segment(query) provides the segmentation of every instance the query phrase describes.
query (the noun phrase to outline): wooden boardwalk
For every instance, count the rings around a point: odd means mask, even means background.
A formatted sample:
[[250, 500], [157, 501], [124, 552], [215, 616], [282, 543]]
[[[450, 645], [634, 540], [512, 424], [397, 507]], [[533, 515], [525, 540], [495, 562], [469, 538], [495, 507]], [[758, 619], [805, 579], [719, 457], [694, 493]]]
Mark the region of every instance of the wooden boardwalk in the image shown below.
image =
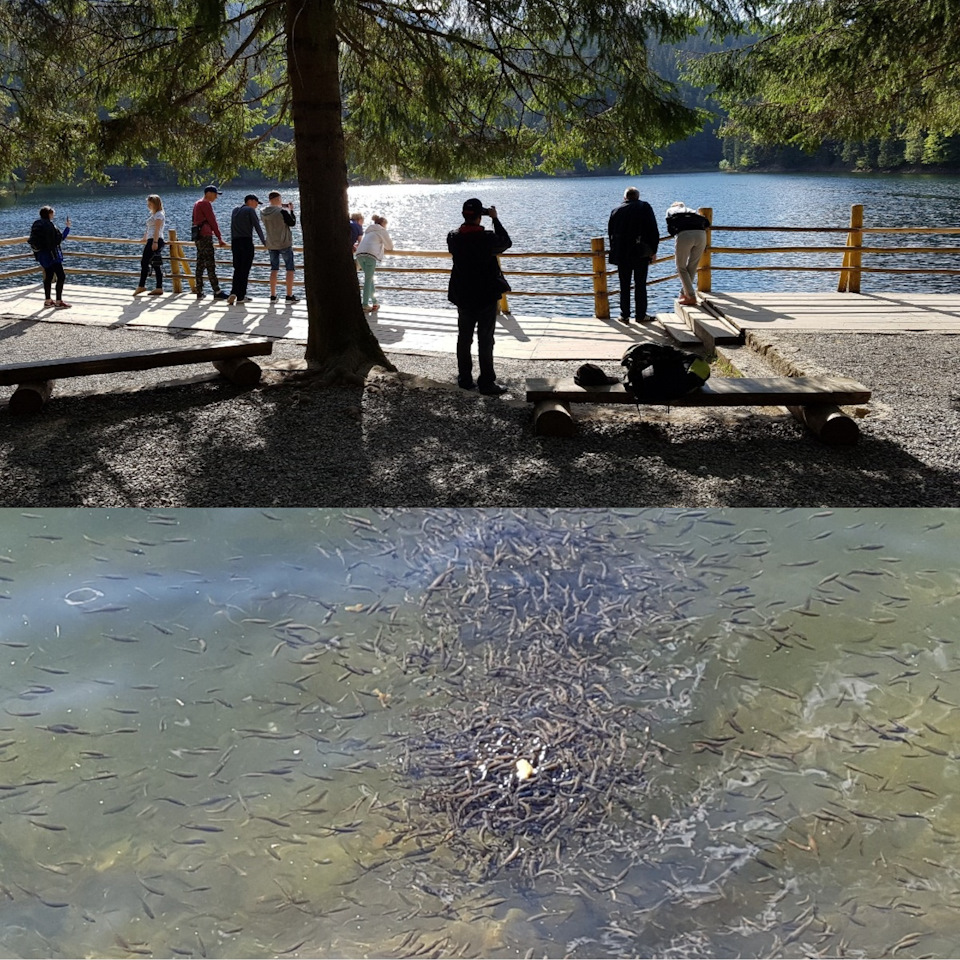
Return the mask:
[[[266, 294], [232, 307], [209, 296], [199, 301], [191, 294], [133, 297], [129, 290], [93, 286], [67, 285], [64, 296], [73, 307], [64, 311], [44, 307], [40, 284], [0, 290], [0, 316], [45, 322], [165, 328], [307, 341], [307, 314], [305, 304], [270, 303]], [[528, 316], [506, 315], [499, 317], [496, 332], [496, 356], [524, 360], [618, 360], [630, 343], [653, 339], [669, 342], [669, 335], [657, 324], [625, 326], [615, 321], [590, 317]], [[392, 307], [386, 303], [372, 317], [370, 326], [387, 353], [454, 353], [457, 339], [457, 318], [454, 308]]]
[[956, 295], [940, 294], [869, 293], [863, 294], [817, 293], [751, 292], [747, 293], [709, 293], [702, 298], [740, 329], [757, 331], [854, 332], [892, 333], [910, 332], [960, 333], [960, 300]]
[[[130, 290], [107, 287], [68, 285], [65, 295], [74, 306], [68, 310], [45, 308], [39, 283], [0, 290], [0, 316], [12, 320], [101, 325], [106, 327], [141, 326], [306, 341], [307, 319], [305, 304], [270, 303], [265, 294], [233, 308], [208, 298], [198, 301], [190, 294], [132, 298]], [[960, 333], [960, 302], [953, 295], [808, 293], [709, 294], [706, 300], [744, 330], [898, 333], [908, 331]], [[636, 341], [669, 338], [662, 324], [625, 326], [613, 320], [579, 317], [506, 315], [499, 318], [496, 333], [496, 356], [524, 360], [619, 360], [627, 346]], [[393, 307], [385, 303], [371, 321], [371, 327], [386, 351], [394, 353], [454, 353], [456, 342], [456, 312], [450, 308]], [[682, 337], [682, 321], [666, 312], [659, 319]], [[696, 342], [688, 332], [685, 341]]]

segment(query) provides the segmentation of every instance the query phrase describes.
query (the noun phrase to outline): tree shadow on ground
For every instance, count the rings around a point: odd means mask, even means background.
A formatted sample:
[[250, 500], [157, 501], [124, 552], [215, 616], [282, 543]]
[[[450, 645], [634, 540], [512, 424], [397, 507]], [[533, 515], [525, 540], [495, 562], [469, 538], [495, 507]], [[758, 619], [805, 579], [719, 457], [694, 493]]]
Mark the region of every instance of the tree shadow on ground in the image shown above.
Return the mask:
[[943, 506], [960, 504], [960, 476], [922, 464], [895, 442], [871, 435], [868, 425], [858, 446], [826, 447], [788, 416], [689, 412], [644, 420], [621, 414], [582, 420], [576, 438], [545, 438], [533, 436], [530, 406], [442, 387], [412, 387], [401, 378], [380, 377], [361, 387], [316, 388], [309, 383], [282, 382], [245, 393], [219, 380], [127, 393], [55, 397], [39, 416], [20, 420], [0, 411], [0, 506], [280, 507], [292, 506], [539, 506], [582, 507], [639, 506]]

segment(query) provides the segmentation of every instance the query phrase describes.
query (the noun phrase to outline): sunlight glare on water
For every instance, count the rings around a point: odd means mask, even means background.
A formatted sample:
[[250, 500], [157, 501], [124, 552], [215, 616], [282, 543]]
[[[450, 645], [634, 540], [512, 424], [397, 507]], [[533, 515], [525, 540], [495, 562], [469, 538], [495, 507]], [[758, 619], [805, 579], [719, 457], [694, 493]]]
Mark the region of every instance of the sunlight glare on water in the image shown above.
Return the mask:
[[[662, 235], [666, 237], [665, 210], [678, 199], [691, 206], [713, 208], [715, 225], [814, 227], [844, 227], [849, 224], [851, 204], [864, 204], [865, 226], [955, 226], [960, 220], [960, 198], [956, 176], [921, 175], [667, 174], [652, 172], [636, 178], [623, 176], [502, 179], [432, 184], [414, 183], [350, 186], [348, 208], [364, 213], [368, 225], [374, 213], [385, 216], [397, 251], [446, 251], [447, 232], [460, 226], [462, 202], [473, 195], [496, 208], [514, 244], [509, 253], [589, 252], [591, 238], [606, 236], [608, 216], [628, 185], [637, 185], [656, 213]], [[74, 235], [139, 239], [144, 231], [147, 192], [85, 194], [62, 189], [55, 196], [29, 195], [0, 210], [0, 237], [26, 236], [40, 203], [53, 203], [59, 223], [71, 215]], [[568, 277], [523, 275], [512, 278], [514, 312], [592, 316], [591, 258], [503, 259], [505, 271], [582, 274]], [[836, 290], [842, 254], [756, 254], [748, 264], [829, 267], [824, 273], [793, 271], [727, 271], [720, 268], [746, 264], [745, 258], [715, 253], [713, 289], [720, 292]], [[384, 265], [404, 270], [429, 268], [439, 273], [380, 273], [378, 284], [385, 305], [445, 309], [448, 260], [393, 256]], [[793, 245], [844, 246], [847, 234], [796, 234], [717, 231], [713, 244], [731, 247]], [[865, 274], [863, 291], [956, 292], [956, 277], [948, 275]], [[176, 229], [181, 240], [188, 239], [192, 207], [199, 196], [198, 189], [161, 189], [168, 225]], [[118, 270], [117, 255], [134, 255], [131, 246], [88, 245], [85, 259], [72, 258], [69, 238], [64, 248], [66, 266]], [[870, 246], [957, 246], [949, 235], [870, 235]], [[214, 208], [225, 237], [229, 239], [230, 214], [252, 188], [226, 184]], [[129, 286], [131, 279], [71, 272], [68, 283]], [[664, 310], [677, 294], [673, 281], [650, 286], [654, 309]], [[908, 258], [911, 266], [957, 268], [956, 259], [916, 253]], [[664, 262], [651, 268], [651, 280], [672, 274], [673, 243], [666, 241], [660, 250]], [[902, 268], [908, 265], [902, 255], [877, 255], [864, 265]], [[252, 276], [264, 280], [268, 275], [265, 257], [259, 254]], [[293, 200], [300, 215], [298, 189], [283, 188], [284, 200]], [[19, 286], [30, 279], [18, 275], [0, 283]], [[229, 252], [217, 253], [224, 272], [229, 271]], [[300, 223], [293, 229], [294, 245], [303, 244]], [[429, 288], [428, 293], [388, 289], [392, 287]], [[565, 296], [548, 296], [549, 291], [565, 291]], [[270, 187], [256, 188], [262, 198]]]
[[960, 517], [955, 511], [588, 511], [214, 510], [21, 512], [5, 510], [0, 555], [0, 956], [809, 956], [949, 956], [960, 934], [957, 629], [960, 576], [954, 557]]

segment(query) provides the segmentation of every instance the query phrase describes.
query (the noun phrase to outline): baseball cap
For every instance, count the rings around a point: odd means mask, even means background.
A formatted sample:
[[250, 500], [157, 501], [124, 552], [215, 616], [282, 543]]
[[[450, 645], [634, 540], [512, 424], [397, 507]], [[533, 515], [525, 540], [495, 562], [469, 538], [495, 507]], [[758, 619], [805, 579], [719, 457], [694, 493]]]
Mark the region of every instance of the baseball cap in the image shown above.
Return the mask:
[[260, 201], [259, 198], [253, 194], [247, 194], [244, 199], [244, 204], [251, 200], [256, 201], [259, 205]]
[[203, 192], [205, 193], [210, 192], [214, 192], [219, 195], [221, 192], [215, 185], [211, 184], [205, 186]]
[[468, 214], [477, 215], [481, 214], [484, 208], [480, 200], [476, 198], [470, 198], [463, 203], [463, 213]]

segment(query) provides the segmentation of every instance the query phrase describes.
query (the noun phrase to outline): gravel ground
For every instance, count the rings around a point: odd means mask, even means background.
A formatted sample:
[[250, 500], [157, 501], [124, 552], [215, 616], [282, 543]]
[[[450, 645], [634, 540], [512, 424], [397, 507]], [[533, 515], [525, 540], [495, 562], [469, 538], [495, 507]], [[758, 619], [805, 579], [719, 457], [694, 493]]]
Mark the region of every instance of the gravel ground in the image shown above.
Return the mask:
[[[53, 399], [39, 415], [19, 420], [0, 410], [0, 506], [274, 507], [293, 506], [733, 506], [957, 506], [960, 502], [960, 400], [950, 372], [960, 369], [960, 337], [923, 334], [830, 336], [801, 334], [761, 339], [728, 355], [748, 375], [830, 371], [860, 379], [875, 391], [861, 423], [862, 439], [853, 447], [826, 447], [782, 410], [764, 408], [688, 410], [613, 408], [583, 408], [577, 438], [537, 438], [531, 431], [531, 407], [522, 400], [525, 376], [573, 375], [578, 363], [498, 361], [499, 378], [512, 392], [502, 399], [457, 390], [453, 356], [391, 356], [404, 376], [372, 377], [365, 387], [318, 388], [278, 372], [266, 373], [262, 386], [246, 393], [210, 376], [207, 365], [59, 381]], [[0, 318], [0, 354], [5, 362], [168, 345], [193, 334], [28, 322]], [[278, 341], [274, 358], [302, 358], [303, 344]], [[13, 388], [0, 388], [3, 401]]]

